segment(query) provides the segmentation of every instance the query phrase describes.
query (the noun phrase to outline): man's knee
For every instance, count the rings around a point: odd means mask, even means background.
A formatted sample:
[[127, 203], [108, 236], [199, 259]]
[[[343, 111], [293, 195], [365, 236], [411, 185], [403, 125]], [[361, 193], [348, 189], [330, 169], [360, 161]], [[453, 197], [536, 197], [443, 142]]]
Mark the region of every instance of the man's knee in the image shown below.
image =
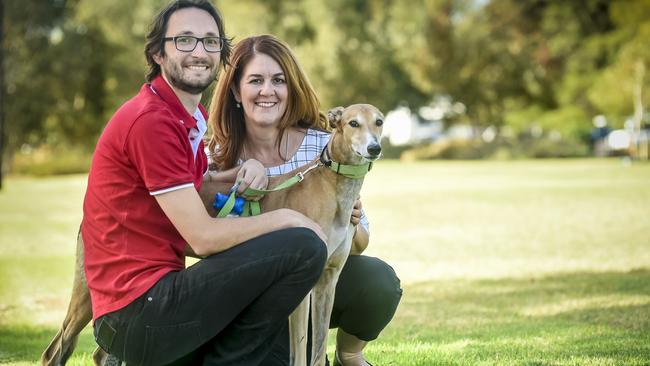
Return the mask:
[[294, 246], [296, 252], [308, 258], [314, 258], [315, 262], [320, 263], [323, 267], [327, 257], [327, 246], [313, 230], [302, 227], [295, 228], [291, 228], [282, 230], [283, 239], [282, 240]]

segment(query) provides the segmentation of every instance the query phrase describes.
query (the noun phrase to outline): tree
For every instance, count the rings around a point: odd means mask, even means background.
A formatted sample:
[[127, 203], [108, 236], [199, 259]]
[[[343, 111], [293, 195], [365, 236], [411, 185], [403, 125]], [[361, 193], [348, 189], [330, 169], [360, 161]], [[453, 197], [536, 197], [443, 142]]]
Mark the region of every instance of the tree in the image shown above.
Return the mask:
[[[490, 125], [513, 127], [516, 133], [535, 125], [576, 140], [590, 130], [592, 116], [605, 113], [618, 127], [633, 111], [636, 85], [637, 120], [648, 104], [650, 79], [634, 71], [640, 61], [646, 70], [650, 69], [647, 41], [650, 35], [650, 3], [646, 0], [613, 1], [607, 0], [550, 1], [544, 0], [413, 0], [408, 2], [392, 0], [268, 0], [219, 1], [230, 36], [236, 41], [251, 34], [272, 33], [286, 41], [295, 52], [323, 102], [323, 108], [358, 102], [370, 102], [386, 112], [404, 102], [415, 110], [442, 95], [467, 106], [467, 120], [481, 129]], [[0, 143], [7, 156], [24, 147], [77, 145], [90, 150], [109, 116], [144, 82], [143, 42], [153, 15], [168, 0], [24, 0], [4, 2], [4, 74], [3, 103], [5, 120], [17, 122], [4, 125], [7, 140]]]
[[[617, 2], [612, 10], [612, 16], [617, 28], [611, 38], [611, 43], [615, 43], [617, 47], [609, 47], [616, 52], [612, 52], [612, 61], [607, 64], [599, 75], [595, 78], [593, 86], [589, 90], [588, 96], [591, 103], [603, 111], [608, 111], [610, 115], [621, 116], [629, 115], [634, 113], [635, 88], [641, 88], [635, 93], [642, 94], [642, 89], [650, 87], [650, 83], [647, 79], [641, 83], [638, 76], [639, 62], [647, 69], [650, 67], [650, 51], [647, 46], [647, 40], [650, 35], [650, 10], [650, 4], [646, 1], [625, 2], [626, 7]], [[646, 104], [650, 101], [646, 95], [646, 100], [638, 100], [637, 103]], [[622, 121], [619, 121], [619, 127], [622, 127]], [[610, 92], [616, 89], [616, 93]]]
[[555, 130], [578, 139], [590, 128], [590, 116], [598, 111], [586, 96], [596, 77], [612, 60], [611, 51], [616, 49], [616, 45], [610, 39], [614, 26], [610, 17], [610, 0], [586, 0], [567, 2], [493, 0], [483, 7], [468, 12], [458, 23], [454, 41], [457, 54], [454, 60], [458, 65], [459, 72], [448, 86], [451, 95], [468, 106], [468, 115], [479, 125], [495, 125], [512, 124], [521, 128], [537, 124], [547, 130]]
[[6, 94], [5, 117], [15, 122], [7, 125], [5, 133], [7, 137], [5, 149], [9, 154], [25, 143], [39, 141], [46, 136], [42, 127], [47, 119], [49, 109], [58, 102], [50, 93], [52, 87], [48, 87], [56, 77], [62, 76], [52, 71], [51, 42], [59, 38], [67, 2], [60, 0], [39, 1], [33, 0], [4, 2], [6, 21], [4, 46], [6, 51], [4, 60], [5, 70], [5, 90]]
[[7, 105], [6, 115], [17, 122], [7, 126], [7, 152], [15, 152], [23, 146], [27, 148], [46, 145], [52, 147], [76, 146], [91, 149], [111, 113], [135, 91], [144, 80], [145, 64], [142, 54], [145, 33], [152, 14], [166, 1], [160, 0], [139, 0], [126, 6], [123, 1], [81, 0], [25, 0], [21, 2], [11, 1], [7, 6], [8, 32], [6, 36], [7, 56]]
[[382, 110], [387, 111], [393, 108], [401, 102], [407, 101], [416, 106], [423, 104], [427, 98], [423, 92], [412, 84], [405, 68], [396, 56], [401, 50], [396, 48], [388, 31], [391, 21], [391, 9], [396, 2], [388, 0], [361, 0], [351, 1], [338, 0], [327, 2], [326, 7], [335, 25], [326, 32], [336, 32], [336, 42], [330, 45], [330, 52], [336, 61], [335, 68], [325, 76], [324, 83], [328, 87], [323, 92], [333, 105], [343, 105], [356, 102], [365, 102], [374, 104]]

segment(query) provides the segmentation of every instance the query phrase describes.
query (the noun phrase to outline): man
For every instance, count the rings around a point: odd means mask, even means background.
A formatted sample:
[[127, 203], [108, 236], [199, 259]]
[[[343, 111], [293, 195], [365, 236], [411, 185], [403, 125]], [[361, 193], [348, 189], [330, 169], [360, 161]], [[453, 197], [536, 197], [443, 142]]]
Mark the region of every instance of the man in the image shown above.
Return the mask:
[[[208, 216], [198, 194], [207, 165], [202, 139], [205, 129], [206, 110], [200, 105], [201, 94], [216, 77], [220, 64], [225, 64], [230, 51], [221, 16], [208, 0], [177, 0], [158, 13], [148, 37], [145, 53], [150, 68], [145, 85], [135, 97], [124, 104], [109, 121], [97, 144], [89, 174], [82, 227], [85, 255], [85, 269], [93, 307], [94, 332], [97, 343], [115, 359], [126, 361], [128, 365], [198, 364], [239, 365], [257, 365], [263, 362], [288, 316], [314, 285], [321, 273], [326, 257], [323, 231], [313, 221], [294, 211], [283, 209], [248, 218], [215, 219]], [[264, 168], [259, 162], [251, 160], [239, 167], [222, 173], [215, 179], [241, 180], [240, 192], [247, 187], [264, 188], [267, 182], [259, 179]], [[188, 268], [184, 269], [185, 249], [205, 259]]]

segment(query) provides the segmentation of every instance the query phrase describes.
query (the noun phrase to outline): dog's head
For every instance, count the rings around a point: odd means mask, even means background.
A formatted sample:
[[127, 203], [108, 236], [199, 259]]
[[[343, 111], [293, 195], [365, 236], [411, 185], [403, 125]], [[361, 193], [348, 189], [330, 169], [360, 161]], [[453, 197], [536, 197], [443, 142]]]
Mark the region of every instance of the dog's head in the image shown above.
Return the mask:
[[332, 149], [340, 150], [337, 152], [347, 158], [347, 159], [360, 162], [377, 160], [381, 154], [381, 139], [384, 117], [382, 113], [374, 106], [367, 104], [356, 104], [346, 107], [337, 107], [329, 111], [327, 115], [330, 125], [336, 130], [334, 138], [338, 140], [342, 137], [349, 151], [340, 151], [346, 148], [337, 143], [333, 143]]

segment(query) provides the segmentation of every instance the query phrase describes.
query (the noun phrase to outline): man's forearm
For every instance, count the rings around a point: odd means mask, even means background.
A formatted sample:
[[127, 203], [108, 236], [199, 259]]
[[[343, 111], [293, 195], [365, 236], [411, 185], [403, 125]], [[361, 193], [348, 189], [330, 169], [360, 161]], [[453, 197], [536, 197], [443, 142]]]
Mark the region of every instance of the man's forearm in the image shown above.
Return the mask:
[[322, 230], [316, 223], [296, 211], [284, 208], [268, 212], [258, 216], [238, 218], [213, 218], [209, 216], [196, 190], [192, 186], [157, 195], [155, 198], [166, 215], [196, 255], [203, 257], [226, 250], [236, 245], [253, 238], [280, 229], [292, 227], [305, 227], [311, 229], [325, 241], [326, 237]]
[[202, 257], [224, 251], [244, 242], [254, 238], [268, 233], [286, 228], [301, 226], [300, 223], [283, 214], [280, 209], [256, 216], [248, 217], [220, 218], [211, 218], [212, 224], [206, 225], [202, 233], [203, 235], [190, 244], [195, 252]]

